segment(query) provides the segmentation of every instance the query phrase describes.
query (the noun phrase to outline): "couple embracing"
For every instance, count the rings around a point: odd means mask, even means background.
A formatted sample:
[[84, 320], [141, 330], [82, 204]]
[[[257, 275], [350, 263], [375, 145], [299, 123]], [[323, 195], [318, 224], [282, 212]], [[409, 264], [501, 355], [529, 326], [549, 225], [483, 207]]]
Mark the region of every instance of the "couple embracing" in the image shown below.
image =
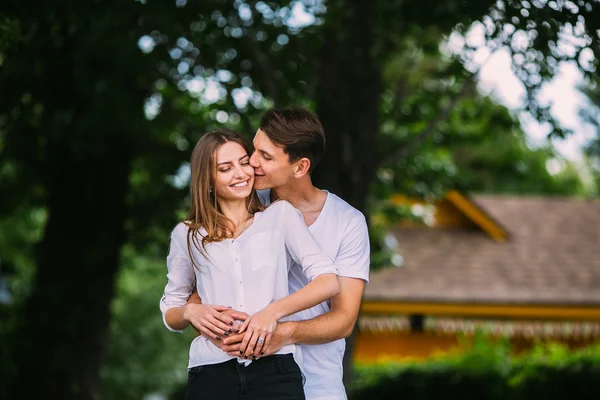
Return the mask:
[[330, 400], [346, 399], [342, 378], [342, 363], [346, 337], [350, 335], [356, 322], [365, 284], [368, 280], [370, 251], [366, 221], [362, 214], [336, 195], [312, 186], [311, 173], [323, 155], [325, 144], [324, 129], [315, 114], [301, 107], [270, 109], [263, 116], [253, 140], [254, 152], [238, 134], [222, 129], [207, 133], [197, 142], [191, 157], [191, 209], [187, 219], [176, 226], [172, 233], [169, 254], [167, 258], [168, 279], [160, 305], [165, 324], [171, 331], [180, 331], [190, 324], [202, 334], [192, 341], [189, 355], [187, 399], [291, 399]]

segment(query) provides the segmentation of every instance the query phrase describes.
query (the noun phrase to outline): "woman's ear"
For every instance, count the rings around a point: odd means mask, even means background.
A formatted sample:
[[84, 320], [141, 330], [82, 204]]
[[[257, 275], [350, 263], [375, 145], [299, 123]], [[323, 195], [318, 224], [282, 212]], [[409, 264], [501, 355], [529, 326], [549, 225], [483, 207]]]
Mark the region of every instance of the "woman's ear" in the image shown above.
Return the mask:
[[307, 174], [309, 172], [310, 166], [310, 160], [307, 158], [301, 158], [300, 160], [296, 161], [294, 169], [294, 174], [295, 178], [300, 178]]

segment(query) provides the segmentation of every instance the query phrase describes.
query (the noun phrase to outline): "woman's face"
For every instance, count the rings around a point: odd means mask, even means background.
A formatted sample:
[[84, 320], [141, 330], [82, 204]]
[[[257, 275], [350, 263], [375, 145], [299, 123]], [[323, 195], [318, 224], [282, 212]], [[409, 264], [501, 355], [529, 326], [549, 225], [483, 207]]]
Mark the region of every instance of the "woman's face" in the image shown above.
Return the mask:
[[216, 173], [214, 181], [214, 189], [218, 198], [227, 200], [244, 199], [250, 195], [254, 182], [254, 170], [249, 164], [249, 156], [240, 144], [233, 142], [227, 142], [219, 147], [216, 153]]

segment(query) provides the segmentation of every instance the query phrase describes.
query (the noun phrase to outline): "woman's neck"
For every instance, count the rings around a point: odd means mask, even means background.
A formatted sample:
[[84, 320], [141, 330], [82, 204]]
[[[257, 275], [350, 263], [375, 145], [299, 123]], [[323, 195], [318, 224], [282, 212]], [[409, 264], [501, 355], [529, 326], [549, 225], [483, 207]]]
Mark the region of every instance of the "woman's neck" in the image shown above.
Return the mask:
[[240, 223], [244, 223], [249, 216], [247, 204], [245, 199], [227, 200], [223, 200], [219, 199], [219, 206], [223, 214], [235, 224], [236, 224], [236, 229]]

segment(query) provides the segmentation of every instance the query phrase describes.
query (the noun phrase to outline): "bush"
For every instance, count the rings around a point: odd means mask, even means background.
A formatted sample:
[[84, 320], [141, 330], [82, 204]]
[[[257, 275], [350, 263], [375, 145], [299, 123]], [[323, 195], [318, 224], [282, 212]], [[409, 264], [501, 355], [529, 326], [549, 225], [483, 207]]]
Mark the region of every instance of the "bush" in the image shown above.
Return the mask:
[[455, 399], [468, 400], [473, 399], [550, 400], [554, 399], [585, 400], [596, 398], [600, 392], [600, 343], [579, 351], [569, 351], [565, 346], [554, 344], [538, 345], [531, 352], [519, 357], [511, 357], [510, 346], [505, 342], [491, 342], [479, 336], [475, 341], [473, 347], [465, 354], [418, 363], [376, 365], [378, 366], [357, 366], [352, 387], [351, 400], [393, 399], [397, 398], [414, 400], [427, 399]]

